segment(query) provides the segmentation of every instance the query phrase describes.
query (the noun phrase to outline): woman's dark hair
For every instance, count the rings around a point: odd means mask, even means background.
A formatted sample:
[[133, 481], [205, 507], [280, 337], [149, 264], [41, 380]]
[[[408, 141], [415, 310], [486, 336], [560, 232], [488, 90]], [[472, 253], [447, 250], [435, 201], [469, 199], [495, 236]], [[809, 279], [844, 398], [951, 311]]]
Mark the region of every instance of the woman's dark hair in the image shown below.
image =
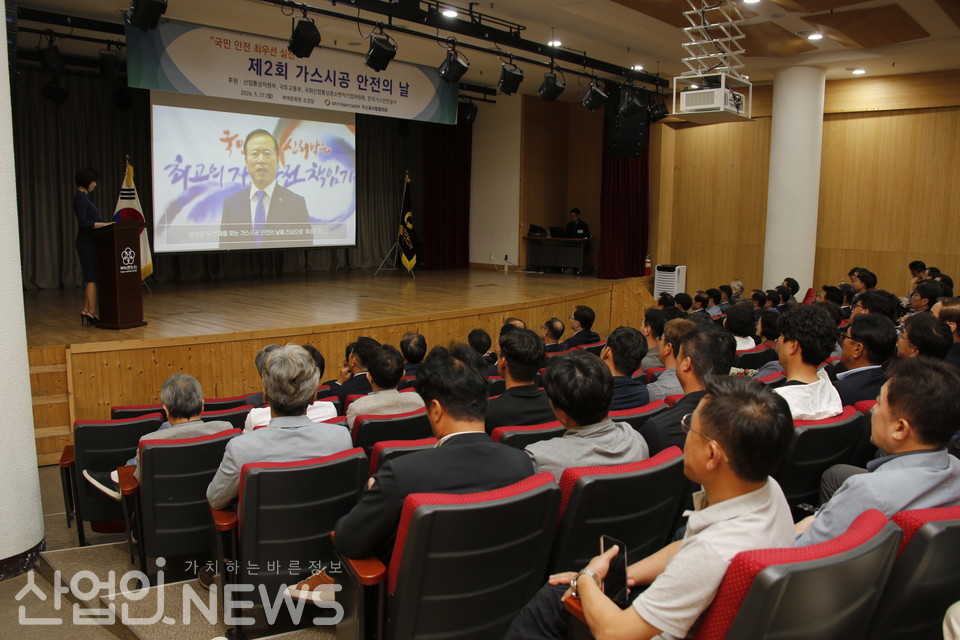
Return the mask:
[[98, 171], [90, 167], [84, 167], [77, 170], [75, 177], [76, 186], [79, 187], [88, 188], [91, 183], [100, 180], [100, 175]]
[[726, 317], [726, 327], [734, 336], [743, 337], [751, 337], [754, 333], [754, 326], [752, 305], [738, 303], [733, 305], [727, 310]]

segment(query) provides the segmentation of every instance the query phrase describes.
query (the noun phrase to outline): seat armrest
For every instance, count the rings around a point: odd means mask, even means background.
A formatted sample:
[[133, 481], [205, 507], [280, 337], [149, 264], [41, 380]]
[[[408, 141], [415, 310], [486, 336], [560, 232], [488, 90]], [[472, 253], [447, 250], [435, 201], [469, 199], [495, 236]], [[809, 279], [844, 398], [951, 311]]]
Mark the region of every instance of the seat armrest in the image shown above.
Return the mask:
[[371, 556], [355, 559], [342, 557], [343, 560], [362, 586], [373, 586], [381, 583], [386, 579], [387, 568], [379, 558]]
[[582, 602], [579, 598], [571, 595], [564, 602], [564, 606], [568, 613], [569, 613], [582, 622], [586, 623], [585, 615], [583, 611]]
[[75, 452], [74, 445], [66, 445], [62, 453], [59, 463], [60, 468], [71, 467], [74, 465], [75, 459]]
[[215, 509], [211, 507], [211, 512], [216, 529], [222, 532], [231, 531], [237, 528], [238, 522], [237, 515], [235, 511], [231, 509]]
[[131, 465], [125, 465], [117, 469], [121, 495], [125, 496], [137, 494], [139, 488], [139, 483], [135, 476], [135, 467]]

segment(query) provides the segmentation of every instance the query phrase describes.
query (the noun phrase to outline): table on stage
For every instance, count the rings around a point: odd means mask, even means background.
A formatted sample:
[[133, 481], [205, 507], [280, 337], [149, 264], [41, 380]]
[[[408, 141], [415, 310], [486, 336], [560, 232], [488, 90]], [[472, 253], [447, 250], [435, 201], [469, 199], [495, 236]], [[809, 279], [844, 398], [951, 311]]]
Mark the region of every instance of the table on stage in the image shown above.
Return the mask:
[[587, 266], [586, 259], [590, 244], [590, 239], [539, 237], [524, 236], [527, 246], [527, 269], [545, 268], [573, 269], [582, 274]]

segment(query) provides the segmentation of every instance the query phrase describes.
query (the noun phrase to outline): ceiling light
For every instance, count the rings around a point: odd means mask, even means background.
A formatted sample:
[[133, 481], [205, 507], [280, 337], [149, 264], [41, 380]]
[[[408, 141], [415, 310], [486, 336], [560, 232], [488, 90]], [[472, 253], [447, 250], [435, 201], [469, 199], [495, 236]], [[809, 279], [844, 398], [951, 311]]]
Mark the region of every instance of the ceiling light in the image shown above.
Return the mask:
[[321, 34], [313, 21], [306, 17], [306, 13], [304, 10], [304, 17], [297, 22], [292, 31], [287, 49], [298, 58], [309, 58], [315, 47], [319, 46], [321, 39]]
[[457, 11], [450, 8], [442, 10], [441, 15], [448, 18], [455, 18], [459, 15]]
[[583, 106], [591, 111], [595, 111], [603, 105], [607, 98], [607, 94], [600, 89], [596, 82], [591, 82], [588, 90], [582, 102]]
[[760, 2], [760, 0], [743, 0], [743, 3], [746, 4], [755, 4]]
[[849, 71], [854, 75], [862, 75], [866, 73], [866, 70], [862, 68], [850, 68]]
[[381, 26], [381, 30], [379, 34], [371, 34], [368, 51], [365, 57], [364, 64], [368, 67], [376, 71], [382, 71], [386, 69], [390, 62], [396, 55], [397, 47], [395, 41], [384, 33]]
[[458, 82], [468, 69], [470, 65], [469, 61], [461, 57], [453, 45], [448, 51], [446, 57], [437, 70], [438, 76], [446, 82], [450, 84]]
[[700, 88], [698, 84], [691, 84], [689, 87], [690, 90], [695, 90]]
[[552, 40], [547, 43], [547, 45], [553, 47], [560, 47], [562, 44], [562, 42], [558, 40]]
[[501, 93], [508, 95], [514, 94], [518, 89], [524, 77], [523, 71], [511, 63], [503, 63], [501, 74], [498, 84], [498, 88]]
[[631, 70], [637, 71], [641, 71], [643, 70], [643, 66], [641, 65], [633, 65], [631, 68]]
[[565, 89], [565, 84], [562, 79], [558, 79], [557, 75], [551, 72], [547, 72], [544, 76], [543, 82], [538, 91], [538, 96], [545, 101], [552, 102], [556, 100]]
[[810, 41], [814, 41], [821, 40], [823, 37], [822, 33], [814, 32], [807, 35], [807, 39]]

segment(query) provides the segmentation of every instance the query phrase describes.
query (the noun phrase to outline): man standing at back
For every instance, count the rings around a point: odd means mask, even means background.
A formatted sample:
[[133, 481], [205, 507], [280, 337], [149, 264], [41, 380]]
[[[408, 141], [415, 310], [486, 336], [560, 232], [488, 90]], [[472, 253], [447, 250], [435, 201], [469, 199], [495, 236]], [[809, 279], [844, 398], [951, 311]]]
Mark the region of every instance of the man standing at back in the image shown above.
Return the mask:
[[589, 344], [593, 344], [600, 341], [600, 336], [591, 330], [595, 320], [595, 313], [592, 308], [584, 305], [578, 305], [569, 319], [570, 323], [570, 327], [575, 332], [572, 336], [564, 342], [565, 349], [569, 349]]
[[545, 361], [545, 347], [541, 339], [528, 329], [515, 329], [501, 335], [499, 339], [500, 355], [496, 365], [499, 375], [505, 379], [506, 390], [500, 396], [490, 399], [486, 413], [486, 429], [489, 434], [495, 428], [503, 426], [530, 425], [553, 421], [554, 417], [548, 398], [534, 382], [535, 376]]

